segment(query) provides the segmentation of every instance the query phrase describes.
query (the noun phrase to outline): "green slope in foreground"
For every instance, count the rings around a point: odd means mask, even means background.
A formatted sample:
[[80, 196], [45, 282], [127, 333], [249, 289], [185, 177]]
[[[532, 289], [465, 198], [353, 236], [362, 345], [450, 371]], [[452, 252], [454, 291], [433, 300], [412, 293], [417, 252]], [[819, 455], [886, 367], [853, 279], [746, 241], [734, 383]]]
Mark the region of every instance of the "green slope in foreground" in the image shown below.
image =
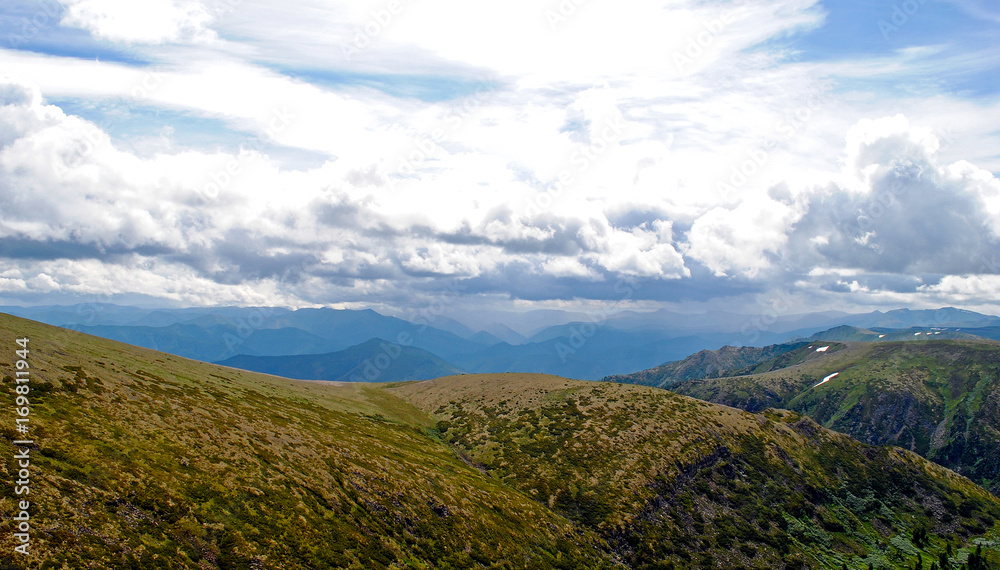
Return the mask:
[[[13, 568], [688, 568], [842, 568], [896, 568], [952, 550], [954, 562], [966, 558], [972, 537], [995, 534], [1000, 501], [965, 479], [904, 450], [866, 446], [790, 413], [752, 414], [644, 387], [573, 381], [542, 375], [469, 375], [408, 384], [368, 385], [294, 381], [209, 365], [0, 315], [0, 370], [4, 376], [0, 477], [10, 483], [0, 498], [0, 564]], [[16, 338], [30, 338], [31, 397], [31, 555], [14, 555], [14, 445], [13, 390]]]

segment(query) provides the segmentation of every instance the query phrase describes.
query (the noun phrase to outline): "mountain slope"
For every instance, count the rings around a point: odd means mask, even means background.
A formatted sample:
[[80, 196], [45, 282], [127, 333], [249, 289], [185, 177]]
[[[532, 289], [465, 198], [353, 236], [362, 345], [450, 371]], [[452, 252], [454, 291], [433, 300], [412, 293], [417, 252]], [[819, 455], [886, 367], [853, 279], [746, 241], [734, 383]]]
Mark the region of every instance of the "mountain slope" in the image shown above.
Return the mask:
[[955, 470], [997, 491], [1000, 480], [1000, 343], [989, 341], [934, 341], [835, 345], [821, 357], [794, 366], [771, 365], [772, 370], [753, 375], [731, 378], [695, 380], [672, 386], [673, 391], [709, 401], [756, 411], [771, 407], [787, 408], [809, 416], [826, 427], [849, 434], [866, 443], [899, 445]]
[[548, 376], [544, 382], [536, 375], [470, 375], [406, 385], [390, 390], [437, 417], [442, 437], [490, 475], [552, 507], [555, 511], [600, 534], [616, 557], [630, 567], [817, 568], [862, 567], [895, 568], [916, 558], [917, 549], [907, 543], [914, 525], [931, 524], [934, 535], [981, 531], [995, 523], [995, 515], [960, 523], [961, 512], [992, 512], [997, 499], [971, 485], [945, 499], [937, 493], [961, 480], [953, 474], [903, 450], [868, 447], [788, 411], [756, 415], [708, 404], [647, 387], [578, 382]]
[[415, 347], [426, 350], [447, 360], [483, 349], [487, 345], [463, 338], [453, 333], [383, 315], [371, 310], [302, 309], [294, 311], [264, 308], [241, 311], [221, 307], [218, 313], [178, 311], [190, 316], [186, 321], [161, 327], [141, 325], [72, 325], [68, 327], [90, 334], [209, 362], [215, 362], [241, 354], [272, 356], [315, 354], [339, 351], [375, 338], [396, 339], [402, 334], [409, 335]]
[[[270, 569], [423, 567], [532, 566], [540, 568], [611, 566], [596, 537], [536, 502], [468, 466], [426, 429], [433, 422], [417, 409], [382, 390], [364, 386], [286, 380], [198, 362], [0, 315], [0, 368], [4, 376], [3, 400], [13, 402], [14, 338], [29, 337], [31, 381], [31, 499], [32, 557], [13, 559], [14, 493], [0, 493], [0, 561], [21, 568], [266, 568]], [[0, 454], [13, 458], [14, 421], [3, 422]], [[0, 461], [0, 478], [14, 482], [11, 460]]]
[[429, 379], [461, 373], [461, 370], [430, 353], [410, 346], [402, 346], [376, 338], [356, 346], [337, 352], [322, 354], [282, 356], [258, 356], [240, 355], [221, 361], [221, 365], [296, 379], [309, 380], [325, 380], [351, 382], [385, 382]]
[[737, 370], [768, 360], [801, 347], [803, 343], [791, 343], [761, 347], [738, 347], [726, 346], [716, 350], [703, 350], [684, 359], [628, 375], [615, 375], [604, 377], [605, 381], [669, 388], [674, 384], [688, 380], [726, 376], [730, 371]]
[[[971, 537], [992, 532], [1000, 515], [1000, 502], [971, 482], [903, 450], [868, 447], [791, 413], [750, 414], [646, 387], [575, 381], [540, 375], [468, 375], [416, 383], [376, 385], [294, 381], [202, 363], [0, 315], [4, 397], [12, 402], [15, 338], [30, 337], [31, 409], [32, 559], [13, 559], [13, 519], [0, 518], [0, 563], [36, 568], [579, 568], [751, 567], [755, 568], [898, 567], [967, 544]], [[0, 453], [13, 458], [14, 423], [3, 423]], [[15, 513], [12, 494], [0, 494], [0, 513]], [[0, 461], [0, 477], [13, 481], [11, 461]]]
[[967, 328], [1000, 326], [1000, 317], [982, 314], [971, 311], [949, 307], [930, 310], [920, 310], [900, 309], [884, 312], [877, 311], [866, 315], [857, 315], [841, 319], [840, 324], [851, 325], [864, 328], [880, 328], [901, 329], [916, 327], [960, 327]]
[[808, 339], [814, 341], [859, 342], [879, 342], [939, 340], [977, 340], [977, 335], [954, 330], [920, 327], [897, 329], [877, 327], [871, 330], [846, 325], [842, 325], [831, 329], [814, 334]]

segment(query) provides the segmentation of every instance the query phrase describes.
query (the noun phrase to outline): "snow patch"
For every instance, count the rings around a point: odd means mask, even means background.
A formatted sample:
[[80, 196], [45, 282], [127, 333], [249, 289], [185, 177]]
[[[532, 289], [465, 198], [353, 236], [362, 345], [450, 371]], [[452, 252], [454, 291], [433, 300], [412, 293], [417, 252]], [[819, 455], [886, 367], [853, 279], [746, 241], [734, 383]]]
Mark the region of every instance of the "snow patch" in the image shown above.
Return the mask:
[[885, 337], [887, 335], [883, 334], [881, 334], [877, 337], [880, 339]]
[[826, 383], [827, 382], [839, 375], [839, 372], [837, 372], [827, 376], [820, 382], [813, 386], [814, 388]]
[[831, 347], [827, 346], [824, 346], [815, 349], [815, 352], [825, 352]]

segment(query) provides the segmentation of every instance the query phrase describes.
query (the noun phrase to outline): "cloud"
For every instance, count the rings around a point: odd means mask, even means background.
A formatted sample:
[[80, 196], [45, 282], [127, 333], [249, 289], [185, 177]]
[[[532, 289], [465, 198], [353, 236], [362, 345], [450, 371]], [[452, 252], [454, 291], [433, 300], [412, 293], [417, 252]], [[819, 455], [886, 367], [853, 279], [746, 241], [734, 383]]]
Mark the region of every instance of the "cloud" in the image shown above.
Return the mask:
[[[445, 205], [463, 199], [463, 186], [482, 180], [461, 164], [473, 156], [458, 152], [448, 171], [394, 186], [374, 169], [360, 170], [338, 161], [307, 171], [283, 171], [258, 151], [208, 153], [187, 151], [139, 157], [119, 148], [99, 126], [39, 101], [29, 87], [9, 82], [4, 88], [17, 103], [0, 107], [0, 122], [13, 141], [0, 151], [0, 193], [8, 207], [0, 227], [0, 255], [23, 264], [99, 262], [124, 267], [149, 265], [156, 276], [164, 268], [186, 267], [181, 278], [192, 280], [192, 287], [214, 297], [216, 287], [279, 282], [290, 291], [281, 297], [305, 302], [331, 290], [316, 283], [327, 280], [365, 300], [373, 294], [372, 283], [385, 282], [374, 291], [411, 279], [454, 276], [465, 279], [507, 271], [552, 272], [554, 276], [590, 280], [626, 275], [674, 279], [687, 274], [682, 256], [676, 251], [670, 223], [664, 220], [629, 228], [613, 227], [600, 208], [577, 201], [577, 208], [530, 215], [506, 206], [510, 196], [499, 189], [485, 190], [459, 208], [422, 209], [429, 199]], [[29, 290], [51, 292], [57, 288], [36, 286], [54, 279], [66, 293], [83, 290], [61, 282], [70, 272], [41, 270], [23, 282]], [[519, 174], [509, 168], [497, 170], [500, 179], [514, 180]], [[435, 185], [456, 176], [458, 184]]]
[[905, 117], [895, 116], [875, 121], [863, 120], [848, 134], [846, 177], [843, 187], [835, 184], [818, 189], [803, 198], [807, 212], [794, 226], [788, 260], [800, 267], [822, 266], [909, 275], [932, 274], [970, 274], [980, 272], [985, 258], [1000, 247], [1000, 218], [997, 199], [1000, 194], [1000, 181], [990, 173], [964, 162], [942, 165], [937, 156], [939, 141], [925, 128], [911, 128]]
[[689, 246], [686, 253], [706, 265], [719, 276], [735, 273], [752, 278], [771, 267], [782, 252], [789, 238], [788, 231], [801, 216], [800, 212], [793, 206], [765, 196], [743, 202], [733, 209], [715, 208], [698, 218], [694, 223], [689, 234]]
[[198, 0], [144, 0], [140, 3], [127, 0], [58, 0], [66, 6], [61, 25], [86, 29], [96, 37], [116, 42], [147, 44], [186, 41], [206, 41], [216, 36], [208, 27], [213, 18], [207, 7]]
[[[97, 61], [89, 55], [4, 50], [5, 72], [21, 79], [0, 81], [0, 279], [9, 294], [91, 294], [89, 285], [133, 275], [107, 290], [123, 295], [145, 290], [177, 302], [372, 303], [407, 303], [445, 280], [458, 280], [473, 295], [539, 300], [616, 299], [619, 280], [633, 280], [638, 298], [743, 301], [763, 291], [796, 290], [812, 301], [824, 294], [881, 301], [949, 295], [945, 278], [997, 273], [987, 263], [1000, 231], [1000, 198], [995, 177], [998, 104], [922, 87], [903, 97], [886, 97], [882, 84], [942, 69], [989, 68], [989, 58], [919, 44], [889, 55], [820, 62], [796, 59], [793, 40], [825, 23], [822, 5], [812, 0], [603, 4], [517, 2], [473, 8], [463, 2], [408, 3], [387, 16], [385, 3], [299, 0], [288, 6], [257, 0], [208, 4], [190, 0], [155, 0], [138, 9], [107, 0], [68, 0], [62, 26], [80, 27], [102, 41], [126, 44], [144, 64]], [[280, 159], [278, 150], [315, 158], [296, 162]]]

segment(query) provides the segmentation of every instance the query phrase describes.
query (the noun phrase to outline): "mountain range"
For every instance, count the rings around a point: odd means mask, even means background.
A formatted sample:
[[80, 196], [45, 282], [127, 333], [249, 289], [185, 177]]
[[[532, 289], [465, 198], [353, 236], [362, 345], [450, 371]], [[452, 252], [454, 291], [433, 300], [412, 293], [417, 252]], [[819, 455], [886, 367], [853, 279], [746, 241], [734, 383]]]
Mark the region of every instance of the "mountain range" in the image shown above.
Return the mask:
[[407, 380], [425, 380], [462, 373], [462, 371], [426, 351], [408, 346], [403, 346], [376, 338], [342, 351], [327, 354], [305, 355], [293, 357], [240, 355], [221, 361], [221, 365], [260, 372], [293, 379], [353, 382], [375, 382], [390, 378], [394, 381]]
[[[644, 386], [580, 381], [539, 374], [475, 374], [404, 383], [304, 382], [214, 365], [0, 314], [4, 398], [13, 402], [15, 359], [30, 362], [30, 434], [17, 433], [13, 422], [3, 423], [0, 453], [10, 458], [21, 449], [11, 442], [30, 436], [31, 562], [14, 558], [14, 517], [0, 518], [0, 565], [35, 568], [540, 568], [902, 568], [924, 560], [942, 560], [952, 567], [969, 559], [978, 539], [1000, 531], [1000, 501], [971, 481], [903, 449], [866, 444], [830, 430], [795, 412], [770, 410], [752, 413]], [[848, 364], [852, 346], [822, 356]], [[16, 513], [13, 495], [1, 495], [2, 513]], [[1, 461], [0, 477], [13, 481], [11, 461]], [[17, 339], [25, 339], [30, 353], [15, 354]], [[996, 553], [986, 548], [983, 555], [996, 564]]]
[[[258, 371], [277, 370], [295, 371], [296, 377], [317, 367], [339, 371], [353, 357], [354, 367], [370, 369], [381, 350], [365, 343], [376, 339], [427, 353], [407, 351], [418, 369], [475, 373], [524, 372], [548, 373], [581, 379], [594, 379], [649, 369], [666, 362], [677, 361], [701, 350], [716, 350], [728, 345], [762, 347], [807, 337], [840, 326], [891, 336], [928, 330], [951, 338], [1000, 337], [1000, 318], [952, 308], [920, 311], [902, 310], [855, 315], [833, 312], [769, 317], [717, 312], [694, 315], [665, 311], [642, 313], [626, 311], [599, 316], [548, 310], [523, 313], [519, 325], [511, 314], [497, 312], [468, 317], [470, 322], [502, 319], [507, 322], [490, 321], [479, 329], [444, 316], [406, 320], [368, 310], [301, 309], [238, 307], [175, 309], [144, 309], [97, 303], [71, 306], [27, 307], [0, 307], [1, 311], [119, 341], [208, 362], [221, 362]], [[380, 381], [414, 379], [400, 365], [380, 372]], [[283, 363], [270, 359], [237, 357], [282, 357]]]

